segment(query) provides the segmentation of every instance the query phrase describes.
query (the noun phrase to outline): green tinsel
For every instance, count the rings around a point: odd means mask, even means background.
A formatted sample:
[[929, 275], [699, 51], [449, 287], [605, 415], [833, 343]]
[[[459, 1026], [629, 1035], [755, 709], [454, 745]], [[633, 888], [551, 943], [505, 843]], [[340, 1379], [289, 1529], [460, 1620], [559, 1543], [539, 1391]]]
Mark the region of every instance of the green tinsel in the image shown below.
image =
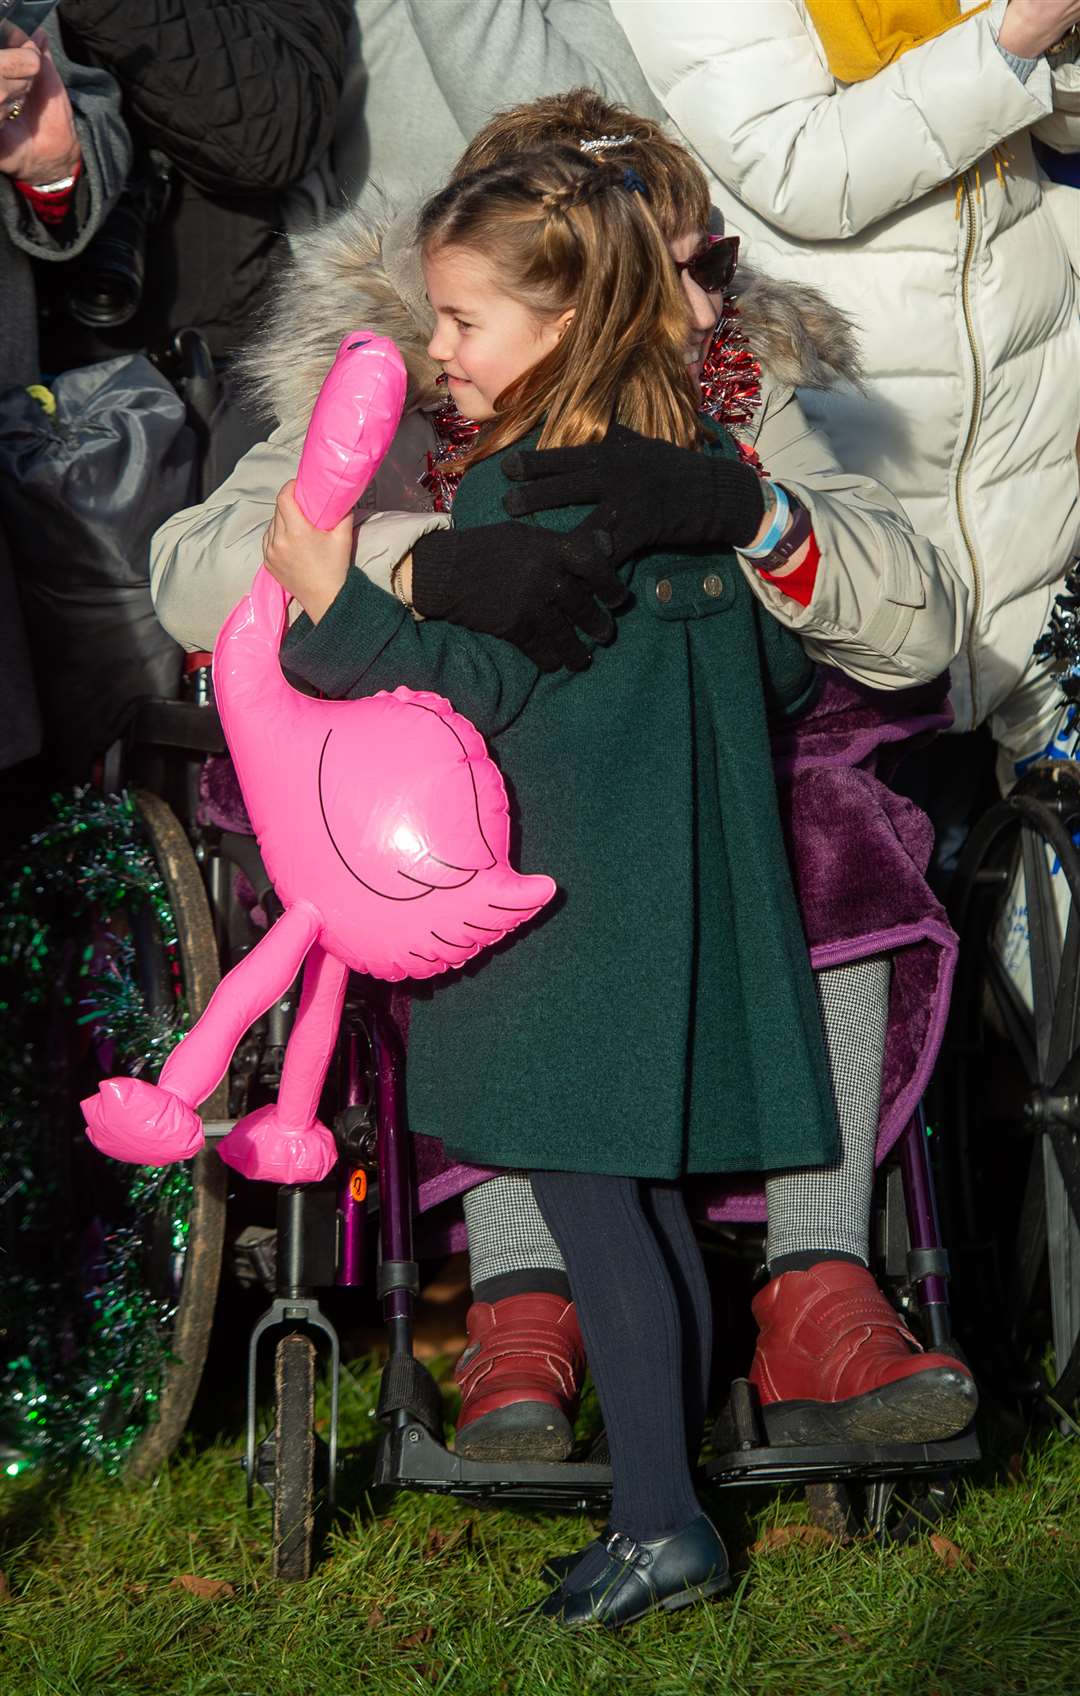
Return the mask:
[[[0, 942], [0, 1309], [5, 1368], [0, 1393], [0, 1440], [9, 1472], [29, 1464], [91, 1462], [116, 1473], [155, 1412], [168, 1352], [175, 1303], [154, 1292], [144, 1265], [152, 1237], [177, 1256], [184, 1253], [192, 1192], [190, 1167], [113, 1167], [109, 1215], [87, 1266], [86, 1219], [79, 1237], [55, 1144], [58, 1121], [61, 1151], [82, 1125], [76, 1098], [65, 1096], [53, 1049], [58, 1024], [81, 1033], [85, 1051], [102, 1071], [136, 1073], [153, 1079], [186, 1028], [175, 920], [131, 799], [83, 791], [56, 803], [55, 817], [4, 873]], [[137, 976], [136, 951], [124, 921], [137, 912], [149, 916], [166, 970], [166, 1006], [148, 1009]]]

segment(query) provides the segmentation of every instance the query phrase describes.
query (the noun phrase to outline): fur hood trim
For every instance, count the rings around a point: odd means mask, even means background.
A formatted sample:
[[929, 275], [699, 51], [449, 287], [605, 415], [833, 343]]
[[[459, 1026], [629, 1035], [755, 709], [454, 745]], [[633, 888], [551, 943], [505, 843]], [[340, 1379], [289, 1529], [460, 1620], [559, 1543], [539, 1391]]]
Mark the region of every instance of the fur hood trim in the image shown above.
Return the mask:
[[856, 333], [852, 320], [813, 288], [767, 277], [747, 266], [740, 266], [735, 289], [741, 322], [749, 347], [773, 379], [785, 387], [826, 390], [842, 382], [860, 386], [861, 376]]
[[302, 441], [317, 395], [345, 333], [363, 327], [395, 340], [408, 373], [408, 409], [432, 409], [445, 397], [434, 383], [439, 371], [425, 351], [434, 326], [413, 241], [415, 213], [382, 220], [351, 209], [291, 240], [292, 259], [280, 278], [269, 308], [237, 365], [246, 392], [284, 428], [288, 439]]
[[[395, 340], [408, 368], [408, 409], [430, 409], [444, 398], [434, 383], [439, 371], [425, 351], [433, 326], [414, 242], [415, 212], [381, 220], [352, 209], [294, 239], [292, 260], [278, 286], [274, 300], [240, 365], [245, 387], [260, 406], [269, 410], [291, 439], [303, 437], [319, 389], [344, 334], [351, 329], [366, 328]], [[751, 350], [774, 381], [786, 386], [825, 389], [842, 382], [859, 383], [859, 364], [852, 322], [814, 289], [769, 279], [742, 265], [736, 282], [740, 317]]]

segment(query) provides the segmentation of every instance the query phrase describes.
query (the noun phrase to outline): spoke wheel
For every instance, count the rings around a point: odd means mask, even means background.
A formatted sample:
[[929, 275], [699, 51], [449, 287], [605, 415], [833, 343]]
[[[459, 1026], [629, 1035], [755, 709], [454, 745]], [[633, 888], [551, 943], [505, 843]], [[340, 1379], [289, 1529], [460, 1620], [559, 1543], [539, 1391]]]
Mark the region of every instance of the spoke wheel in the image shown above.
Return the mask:
[[[106, 1076], [127, 1071], [151, 1077], [180, 1032], [202, 1012], [218, 980], [217, 949], [201, 875], [184, 830], [157, 796], [107, 797], [91, 793], [61, 810], [46, 836], [34, 887], [39, 909], [20, 890], [23, 929], [41, 934], [46, 988], [25, 1010], [18, 1030], [30, 1064], [10, 1096], [16, 1111], [4, 1126], [15, 1169], [3, 1227], [25, 1288], [14, 1314], [5, 1398], [12, 1449], [22, 1459], [66, 1466], [87, 1463], [141, 1477], [152, 1475], [172, 1452], [187, 1423], [204, 1365], [219, 1277], [224, 1230], [225, 1173], [216, 1157], [206, 1153], [180, 1167], [142, 1168], [108, 1160], [89, 1144], [78, 1103]], [[218, 1094], [203, 1109], [208, 1116], [225, 1116]], [[18, 1419], [21, 1406], [37, 1409], [31, 1421]]]
[[1010, 798], [990, 810], [973, 834], [959, 872], [952, 916], [960, 937], [960, 961], [943, 1069], [941, 1148], [946, 1234], [955, 1261], [958, 1322], [978, 1375], [1009, 1399], [1039, 1398], [1053, 1410], [1066, 1408], [1080, 1397], [1080, 850], [1080, 775], [1071, 763], [1054, 761], [1034, 768]]
[[315, 1530], [317, 1437], [314, 1431], [316, 1351], [310, 1337], [299, 1331], [287, 1333], [277, 1344], [274, 1360], [275, 1414], [272, 1481], [273, 1513], [272, 1575], [286, 1581], [307, 1580], [312, 1570]]

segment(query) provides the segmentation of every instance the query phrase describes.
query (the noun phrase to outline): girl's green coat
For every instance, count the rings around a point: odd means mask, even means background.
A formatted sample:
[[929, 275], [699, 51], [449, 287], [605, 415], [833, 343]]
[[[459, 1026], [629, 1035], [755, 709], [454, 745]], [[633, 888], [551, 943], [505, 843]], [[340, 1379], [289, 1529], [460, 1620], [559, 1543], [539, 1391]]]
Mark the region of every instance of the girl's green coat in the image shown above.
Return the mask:
[[[817, 1007], [778, 820], [766, 714], [801, 711], [814, 687], [813, 669], [798, 641], [759, 609], [733, 556], [698, 553], [643, 556], [628, 569], [632, 601], [618, 614], [618, 635], [583, 674], [541, 675], [514, 647], [443, 623], [418, 622], [356, 570], [318, 626], [299, 620], [287, 641], [286, 668], [331, 696], [356, 696], [402, 685], [441, 692], [485, 734], [507, 782], [515, 826], [512, 862], [555, 878], [561, 892], [538, 919], [464, 968], [417, 989], [410, 1030], [408, 1084], [412, 1128], [442, 1137], [449, 1153], [478, 1164], [654, 1176], [820, 1164], [836, 1153], [835, 1115]], [[501, 499], [508, 486], [497, 455], [467, 473], [455, 499], [454, 522], [460, 528], [507, 522]], [[566, 530], [584, 514], [564, 508], [535, 521]], [[707, 451], [733, 452], [721, 437]]]

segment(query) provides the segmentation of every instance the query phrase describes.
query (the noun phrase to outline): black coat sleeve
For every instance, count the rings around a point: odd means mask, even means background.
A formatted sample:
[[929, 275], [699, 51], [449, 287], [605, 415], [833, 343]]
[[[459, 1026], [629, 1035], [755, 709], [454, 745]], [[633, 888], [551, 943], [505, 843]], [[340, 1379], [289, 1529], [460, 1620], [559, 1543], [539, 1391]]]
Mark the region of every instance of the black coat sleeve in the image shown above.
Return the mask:
[[62, 0], [61, 16], [71, 52], [83, 50], [112, 73], [123, 90], [126, 111], [147, 142], [163, 150], [183, 176], [208, 194], [229, 195], [282, 191], [301, 178], [320, 160], [330, 143], [346, 66], [346, 41], [352, 14], [351, 0]]

